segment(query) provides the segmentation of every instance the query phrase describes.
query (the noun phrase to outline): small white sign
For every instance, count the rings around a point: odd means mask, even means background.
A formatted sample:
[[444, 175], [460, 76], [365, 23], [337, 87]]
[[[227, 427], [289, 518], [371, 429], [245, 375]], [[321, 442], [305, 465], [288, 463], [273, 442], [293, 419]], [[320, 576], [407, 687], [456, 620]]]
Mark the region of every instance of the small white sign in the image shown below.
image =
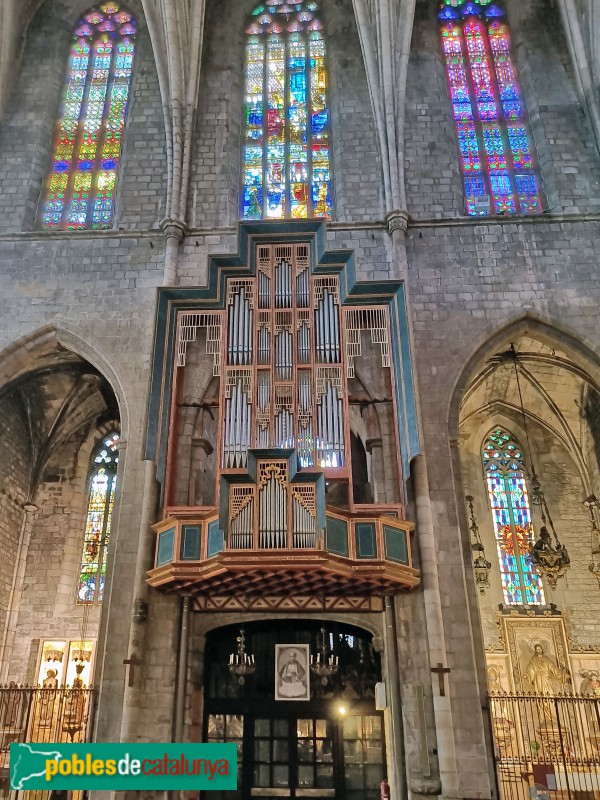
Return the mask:
[[275, 700], [300, 701], [308, 701], [310, 697], [310, 672], [309, 663], [310, 649], [309, 645], [277, 644], [275, 648]]

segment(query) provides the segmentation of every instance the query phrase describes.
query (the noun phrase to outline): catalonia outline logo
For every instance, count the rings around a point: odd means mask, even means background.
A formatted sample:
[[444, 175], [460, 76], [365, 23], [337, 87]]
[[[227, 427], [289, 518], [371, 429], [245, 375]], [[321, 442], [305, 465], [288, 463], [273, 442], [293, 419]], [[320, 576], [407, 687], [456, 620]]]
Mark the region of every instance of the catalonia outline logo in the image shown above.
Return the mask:
[[117, 790], [163, 789], [230, 790], [237, 788], [237, 746], [232, 743], [191, 744], [117, 743], [58, 744], [52, 743], [12, 743], [10, 747], [10, 789], [15, 790], [71, 790], [94, 789]]

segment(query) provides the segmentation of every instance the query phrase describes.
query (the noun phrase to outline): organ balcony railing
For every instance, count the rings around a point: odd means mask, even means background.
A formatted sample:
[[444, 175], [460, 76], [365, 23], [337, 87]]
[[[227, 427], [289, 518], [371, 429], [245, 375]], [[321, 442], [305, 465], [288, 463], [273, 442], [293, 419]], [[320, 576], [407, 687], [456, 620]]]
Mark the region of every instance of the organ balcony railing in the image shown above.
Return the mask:
[[199, 597], [225, 598], [229, 596], [244, 596], [248, 601], [261, 596], [382, 597], [415, 588], [419, 582], [419, 571], [413, 567], [411, 549], [412, 523], [392, 516], [393, 510], [379, 509], [374, 513], [357, 516], [340, 510], [327, 509], [325, 527], [316, 533], [295, 534], [292, 526], [283, 538], [267, 537], [257, 529], [248, 537], [224, 537], [216, 510], [177, 512], [154, 526], [157, 536], [155, 563], [148, 578], [150, 585], [167, 592], [177, 592]]

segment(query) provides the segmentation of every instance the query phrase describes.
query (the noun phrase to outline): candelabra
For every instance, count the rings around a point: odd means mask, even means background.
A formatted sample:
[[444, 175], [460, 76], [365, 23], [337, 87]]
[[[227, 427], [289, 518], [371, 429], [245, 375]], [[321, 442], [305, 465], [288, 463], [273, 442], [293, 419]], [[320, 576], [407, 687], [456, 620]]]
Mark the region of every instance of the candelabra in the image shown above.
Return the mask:
[[328, 651], [326, 639], [326, 631], [324, 627], [320, 628], [321, 637], [321, 645], [316, 656], [311, 655], [311, 661], [310, 668], [311, 672], [321, 679], [321, 684], [326, 685], [330, 677], [336, 674], [339, 668], [339, 657]]
[[486, 559], [485, 552], [478, 526], [476, 522], [472, 496], [468, 495], [465, 498], [469, 505], [470, 521], [469, 529], [474, 540], [471, 543], [471, 548], [473, 555], [473, 568], [477, 587], [481, 594], [485, 594], [485, 590], [490, 587], [489, 575], [492, 564]]
[[242, 626], [239, 634], [236, 638], [237, 646], [237, 653], [230, 653], [228, 668], [231, 674], [236, 675], [241, 686], [245, 683], [245, 677], [254, 673], [256, 669], [254, 655], [247, 654], [245, 646], [245, 632]]
[[[539, 508], [540, 516], [543, 524], [540, 528], [538, 540], [534, 544], [530, 544], [529, 552], [536, 571], [540, 576], [545, 577], [552, 588], [557, 588], [557, 579], [564, 576], [570, 564], [570, 558], [566, 547], [559, 541], [539, 479], [534, 469], [532, 469], [531, 482], [531, 494], [532, 504]], [[552, 537], [548, 529], [548, 524], [552, 532]]]

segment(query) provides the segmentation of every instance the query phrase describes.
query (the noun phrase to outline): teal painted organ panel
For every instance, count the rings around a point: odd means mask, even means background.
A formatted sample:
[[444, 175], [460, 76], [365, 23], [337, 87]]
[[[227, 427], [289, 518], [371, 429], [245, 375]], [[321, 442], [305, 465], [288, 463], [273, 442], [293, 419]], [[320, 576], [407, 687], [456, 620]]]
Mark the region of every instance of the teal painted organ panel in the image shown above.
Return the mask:
[[224, 549], [224, 536], [222, 531], [219, 527], [219, 522], [216, 520], [209, 524], [208, 529], [207, 557], [211, 557], [223, 551]]
[[356, 523], [355, 528], [356, 553], [358, 558], [375, 558], [377, 554], [376, 549], [376, 535], [374, 523]]
[[408, 550], [406, 536], [406, 531], [385, 525], [383, 527], [385, 551], [386, 559], [403, 564], [408, 565]]
[[200, 526], [194, 525], [184, 525], [182, 529], [181, 546], [180, 556], [182, 560], [200, 560], [201, 536], [201, 530]]
[[160, 533], [158, 539], [158, 549], [156, 562], [156, 566], [159, 567], [173, 561], [174, 553], [175, 528], [172, 528]]
[[349, 553], [348, 546], [348, 524], [342, 520], [327, 516], [326, 539], [326, 549], [330, 552], [347, 557]]

